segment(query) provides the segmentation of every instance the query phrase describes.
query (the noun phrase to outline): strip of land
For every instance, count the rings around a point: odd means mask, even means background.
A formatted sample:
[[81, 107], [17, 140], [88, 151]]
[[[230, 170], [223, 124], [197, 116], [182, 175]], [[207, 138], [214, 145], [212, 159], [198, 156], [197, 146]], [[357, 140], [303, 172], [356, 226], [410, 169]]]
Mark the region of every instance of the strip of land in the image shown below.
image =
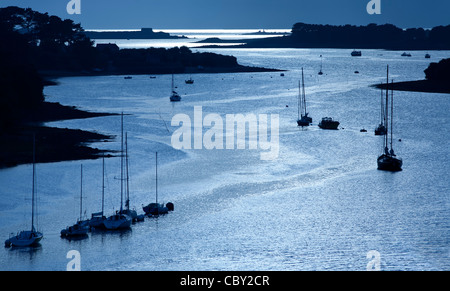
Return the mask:
[[[418, 92], [431, 93], [439, 93], [450, 94], [450, 83], [446, 82], [435, 81], [425, 80], [419, 80], [417, 81], [411, 81], [392, 83], [389, 84], [388, 88], [393, 90], [400, 91]], [[373, 86], [380, 89], [385, 89], [387, 88], [386, 84], [379, 84]]]
[[44, 102], [37, 111], [29, 112], [26, 121], [12, 126], [0, 131], [0, 169], [19, 165], [32, 163], [33, 159], [33, 137], [35, 137], [36, 143], [36, 163], [45, 163], [77, 160], [96, 159], [104, 156], [111, 157], [116, 152], [109, 150], [101, 150], [96, 148], [92, 148], [86, 145], [95, 142], [106, 142], [110, 141], [115, 137], [93, 132], [85, 131], [74, 129], [47, 127], [42, 125], [43, 122], [72, 119], [88, 118], [115, 115], [110, 113], [97, 113], [82, 111], [70, 106], [64, 106], [57, 103]]

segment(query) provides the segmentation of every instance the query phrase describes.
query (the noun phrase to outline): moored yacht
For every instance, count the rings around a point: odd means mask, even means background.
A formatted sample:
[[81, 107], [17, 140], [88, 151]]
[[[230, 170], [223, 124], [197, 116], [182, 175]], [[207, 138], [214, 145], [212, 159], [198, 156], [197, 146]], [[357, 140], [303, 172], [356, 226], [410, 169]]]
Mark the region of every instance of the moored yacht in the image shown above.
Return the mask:
[[150, 203], [146, 206], [143, 206], [143, 211], [144, 211], [146, 215], [156, 216], [164, 214], [166, 214], [170, 211], [173, 211], [173, 204], [171, 203], [167, 203], [166, 205], [159, 203], [158, 202], [158, 172], [157, 170], [158, 160], [157, 158], [158, 154], [156, 151], [155, 156], [155, 162], [156, 166], [155, 171], [155, 175], [156, 179], [155, 184], [156, 191], [155, 192], [155, 201], [154, 203]]
[[83, 195], [82, 197], [83, 192], [82, 189], [83, 179], [82, 181], [83, 175], [83, 168], [81, 164], [81, 176], [80, 180], [81, 184], [80, 193], [80, 215], [79, 219], [75, 224], [64, 229], [60, 231], [61, 237], [75, 237], [86, 236], [89, 230], [89, 221], [83, 221], [82, 218], [82, 201]]
[[299, 83], [299, 87], [298, 108], [298, 114], [297, 125], [300, 126], [309, 126], [312, 122], [312, 118], [308, 116], [308, 113], [306, 107], [306, 98], [305, 91], [304, 76], [303, 67], [302, 69], [302, 84]]
[[334, 120], [330, 117], [323, 117], [321, 121], [319, 122], [318, 126], [323, 129], [337, 130], [340, 123], [340, 122]]
[[104, 221], [107, 219], [104, 215], [104, 196], [105, 182], [104, 184], [105, 178], [104, 180], [105, 172], [105, 161], [103, 156], [102, 165], [102, 208], [101, 212], [91, 213], [91, 218], [89, 222], [89, 227], [92, 228], [100, 229], [104, 228]]
[[[378, 170], [390, 171], [393, 172], [402, 171], [402, 167], [403, 163], [402, 159], [398, 158], [394, 152], [393, 147], [393, 91], [392, 89], [391, 106], [391, 117], [390, 124], [391, 122], [390, 137], [390, 150], [388, 147], [389, 143], [388, 142], [388, 134], [385, 135], [384, 144], [383, 154], [379, 156], [377, 160]], [[386, 102], [386, 109], [385, 113], [386, 117], [386, 124], [388, 124], [388, 99]], [[388, 68], [388, 74], [389, 72], [389, 66]]]
[[116, 212], [116, 213], [112, 215], [105, 220], [103, 222], [105, 229], [110, 230], [116, 230], [127, 229], [131, 227], [132, 219], [127, 215]]
[[108, 230], [117, 230], [130, 228], [132, 222], [132, 218], [128, 215], [124, 213], [123, 205], [124, 175], [124, 151], [123, 146], [124, 148], [123, 123], [123, 114], [122, 112], [121, 119], [121, 156], [120, 154], [121, 160], [121, 167], [120, 171], [121, 175], [120, 180], [120, 210], [115, 212], [115, 213], [106, 219], [103, 223], [104, 227]]
[[174, 77], [172, 73], [172, 90], [171, 90], [172, 92], [170, 97], [170, 101], [172, 102], [176, 102], [181, 101], [181, 98], [179, 94], [175, 91], [174, 84]]
[[35, 206], [36, 200], [36, 195], [35, 191], [36, 185], [35, 179], [36, 181], [35, 156], [35, 138], [33, 135], [33, 163], [32, 170], [33, 168], [32, 181], [32, 203], [31, 226], [31, 230], [25, 230], [20, 232], [15, 235], [11, 234], [9, 238], [5, 242], [5, 247], [25, 247], [36, 246], [41, 241], [43, 237], [43, 233], [36, 230], [35, 226], [36, 204]]

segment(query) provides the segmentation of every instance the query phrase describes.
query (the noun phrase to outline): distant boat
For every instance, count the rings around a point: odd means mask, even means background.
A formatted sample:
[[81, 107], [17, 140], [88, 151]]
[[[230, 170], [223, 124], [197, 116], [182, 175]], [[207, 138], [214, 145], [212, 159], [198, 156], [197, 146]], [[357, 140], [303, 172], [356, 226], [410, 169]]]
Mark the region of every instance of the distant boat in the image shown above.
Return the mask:
[[126, 229], [130, 228], [132, 221], [131, 217], [123, 213], [123, 191], [124, 187], [123, 183], [124, 179], [124, 170], [123, 172], [124, 164], [124, 153], [123, 144], [124, 146], [123, 137], [123, 114], [122, 112], [121, 119], [121, 168], [120, 187], [121, 185], [120, 193], [121, 197], [120, 210], [106, 219], [104, 223], [105, 228], [109, 230], [115, 230]]
[[297, 122], [298, 126], [309, 126], [312, 122], [312, 118], [308, 117], [308, 113], [306, 107], [305, 86], [304, 82], [304, 78], [303, 67], [302, 69], [302, 83], [299, 82], [299, 86], [298, 107], [298, 118]]
[[81, 183], [80, 192], [80, 216], [78, 221], [73, 225], [61, 230], [61, 237], [77, 237], [86, 236], [89, 230], [89, 222], [87, 221], [83, 221], [82, 218], [82, 197], [83, 199], [82, 193], [83, 195], [82, 187], [83, 179], [82, 181], [83, 175], [83, 168], [81, 164], [81, 172], [80, 185]]
[[323, 129], [337, 130], [340, 123], [338, 121], [334, 121], [331, 117], [325, 117], [319, 122], [318, 126]]
[[431, 58], [431, 55], [427, 53], [425, 56], [426, 60], [427, 59]]
[[194, 81], [191, 76], [190, 79], [186, 80], [185, 81], [186, 84], [194, 84]]
[[148, 204], [147, 206], [143, 206], [143, 210], [147, 216], [148, 215], [157, 216], [163, 214], [167, 214], [170, 210], [174, 210], [172, 206], [169, 210], [169, 207], [165, 206], [162, 204], [158, 203], [158, 173], [157, 169], [158, 163], [157, 155], [158, 153], [156, 151], [155, 158], [156, 156], [155, 165], [156, 165], [155, 172], [156, 181], [155, 184], [156, 184], [155, 189], [156, 189], [155, 194], [155, 202], [153, 203]]
[[43, 237], [43, 233], [36, 230], [34, 225], [36, 196], [35, 193], [36, 184], [35, 182], [36, 178], [35, 159], [35, 138], [33, 135], [33, 160], [32, 191], [32, 197], [31, 226], [31, 230], [24, 230], [16, 235], [11, 234], [9, 238], [5, 242], [5, 247], [12, 247], [10, 246], [19, 247], [24, 247], [37, 246]]
[[[390, 171], [394, 172], [402, 170], [403, 161], [396, 156], [393, 149], [393, 93], [392, 89], [391, 102], [391, 114], [390, 145], [390, 150], [388, 147], [389, 143], [388, 142], [388, 134], [385, 135], [384, 144], [384, 150], [383, 148], [384, 153], [378, 157], [377, 162], [378, 166], [378, 170]], [[386, 124], [388, 124], [388, 99], [386, 102], [386, 109], [385, 113], [386, 117]], [[389, 66], [387, 71], [389, 75]]]
[[404, 52], [401, 56], [406, 57], [410, 57], [413, 56], [409, 53]]
[[[381, 88], [381, 98], [380, 102], [381, 106], [380, 113], [380, 123], [375, 130], [375, 135], [385, 135], [387, 132], [386, 123], [386, 119], [384, 106], [383, 97], [383, 91]], [[388, 90], [386, 90], [386, 94], [388, 94]], [[386, 101], [388, 97], [386, 95]]]
[[132, 77], [131, 76], [128, 76], [124, 77], [124, 79], [132, 79]]
[[174, 89], [174, 77], [172, 73], [172, 93], [170, 97], [170, 101], [172, 102], [176, 102], [181, 101], [181, 97], [180, 96]]
[[362, 56], [362, 52], [360, 51], [354, 50], [353, 52], [352, 50], [351, 56]]

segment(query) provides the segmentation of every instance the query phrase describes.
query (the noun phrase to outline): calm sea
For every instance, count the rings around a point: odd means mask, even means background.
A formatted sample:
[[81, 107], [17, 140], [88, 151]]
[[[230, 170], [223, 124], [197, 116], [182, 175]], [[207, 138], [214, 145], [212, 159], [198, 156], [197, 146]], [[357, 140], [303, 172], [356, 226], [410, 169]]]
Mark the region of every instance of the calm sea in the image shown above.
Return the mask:
[[[39, 226], [45, 237], [38, 248], [13, 249], [7, 248], [0, 251], [0, 270], [65, 270], [70, 260], [65, 256], [73, 249], [81, 254], [81, 270], [365, 270], [370, 260], [366, 255], [373, 250], [380, 253], [380, 270], [450, 270], [449, 250], [450, 228], [450, 154], [449, 139], [450, 129], [450, 96], [443, 94], [395, 92], [394, 133], [394, 149], [404, 162], [403, 171], [396, 173], [377, 171], [376, 158], [382, 152], [383, 138], [374, 135], [373, 130], [379, 122], [380, 91], [369, 86], [386, 80], [386, 65], [390, 66], [391, 77], [396, 81], [423, 79], [428, 62], [450, 57], [450, 51], [431, 52], [431, 61], [424, 58], [425, 52], [415, 50], [410, 58], [401, 57], [401, 52], [363, 49], [363, 57], [350, 57], [351, 50], [339, 49], [195, 49], [236, 56], [240, 64], [288, 70], [283, 78], [280, 73], [196, 74], [193, 86], [183, 83], [190, 75], [176, 75], [174, 80], [183, 102], [174, 104], [169, 102], [171, 75], [137, 76], [127, 80], [122, 76], [80, 77], [60, 78], [59, 85], [45, 88], [46, 100], [98, 112], [126, 113], [123, 126], [128, 136], [130, 191], [131, 206], [142, 214], [142, 206], [155, 200], [155, 152], [158, 152], [158, 198], [160, 202], [174, 202], [175, 212], [135, 224], [126, 232], [92, 232], [87, 239], [71, 241], [59, 237], [60, 230], [74, 223], [79, 215], [80, 176], [79, 169], [83, 163], [83, 211], [88, 215], [101, 210], [102, 160], [96, 160], [37, 164], [37, 186], [39, 201]], [[194, 120], [194, 106], [202, 106], [203, 116], [213, 113], [224, 118], [228, 114], [279, 116], [279, 157], [271, 161], [260, 160], [261, 149], [208, 150], [204, 149], [176, 150], [171, 145], [171, 137], [179, 127], [170, 125], [173, 116], [184, 113]], [[3, 240], [11, 233], [30, 228], [31, 164], [0, 170], [0, 234]], [[113, 142], [92, 144], [93, 147], [120, 150], [120, 116], [97, 118], [47, 123], [51, 126], [90, 130], [117, 136]], [[108, 215], [120, 207], [120, 158], [106, 159], [105, 211]], [[314, 124], [302, 130], [296, 126], [298, 87], [302, 66], [305, 72], [306, 102]], [[317, 122], [327, 115], [341, 122], [339, 131], [325, 131], [318, 128]], [[317, 75], [322, 62], [324, 75]]]

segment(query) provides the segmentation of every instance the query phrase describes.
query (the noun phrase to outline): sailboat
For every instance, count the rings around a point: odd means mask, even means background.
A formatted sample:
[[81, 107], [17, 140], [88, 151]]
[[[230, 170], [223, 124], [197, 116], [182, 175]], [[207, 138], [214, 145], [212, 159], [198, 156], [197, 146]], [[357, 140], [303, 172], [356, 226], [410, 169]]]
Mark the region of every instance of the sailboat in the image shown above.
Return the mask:
[[185, 81], [186, 84], [194, 84], [194, 81], [191, 76], [190, 79], [186, 80]]
[[36, 172], [35, 165], [35, 137], [33, 137], [33, 160], [32, 191], [32, 205], [31, 226], [31, 230], [24, 230], [16, 235], [11, 234], [9, 238], [5, 242], [5, 247], [12, 247], [10, 246], [19, 247], [23, 247], [36, 246], [40, 242], [43, 237], [43, 232], [37, 231], [34, 225], [35, 211], [36, 206], [35, 183]]
[[82, 201], [83, 195], [82, 197], [83, 192], [82, 187], [83, 179], [82, 181], [83, 175], [83, 168], [81, 164], [81, 176], [80, 180], [81, 184], [80, 197], [80, 215], [79, 219], [77, 223], [62, 230], [61, 231], [61, 237], [79, 237], [86, 236], [89, 230], [89, 222], [87, 221], [82, 221]]
[[318, 74], [319, 75], [323, 75], [322, 66], [322, 55], [320, 55], [321, 61], [320, 70]]
[[120, 177], [121, 185], [121, 191], [120, 189], [121, 199], [120, 210], [106, 219], [103, 224], [107, 230], [115, 230], [126, 229], [130, 228], [132, 221], [131, 217], [123, 213], [123, 190], [124, 186], [123, 183], [124, 179], [123, 166], [124, 161], [123, 138], [123, 112], [121, 118], [121, 179]]
[[[308, 116], [307, 110], [306, 107], [305, 87], [304, 82], [304, 78], [303, 67], [302, 69], [302, 84], [299, 83], [299, 88], [298, 109], [298, 118], [297, 122], [298, 126], [309, 126], [312, 122], [312, 118]], [[302, 91], [301, 89], [302, 86]]]
[[125, 193], [126, 193], [125, 207], [126, 209], [120, 211], [121, 214], [123, 214], [127, 215], [131, 217], [132, 221], [136, 221], [138, 216], [136, 211], [134, 209], [130, 209], [130, 205], [129, 188], [129, 182], [128, 163], [128, 152], [127, 133], [125, 133], [125, 158], [126, 176], [126, 180], [125, 178], [126, 184], [126, 189]]
[[104, 228], [104, 220], [105, 222], [106, 218], [104, 215], [104, 196], [105, 182], [104, 184], [105, 178], [104, 180], [105, 174], [105, 164], [104, 155], [103, 157], [102, 164], [103, 168], [102, 173], [102, 208], [101, 212], [91, 213], [91, 218], [89, 222], [89, 226], [92, 228], [100, 229]]
[[[384, 153], [380, 156], [379, 156], [377, 160], [378, 168], [380, 170], [396, 172], [397, 171], [401, 171], [403, 163], [401, 159], [397, 158], [394, 152], [393, 147], [393, 92], [392, 88], [391, 103], [391, 121], [390, 138], [390, 150], [388, 147], [389, 143], [388, 142], [388, 134], [386, 133], [384, 141]], [[386, 125], [388, 125], [388, 100], [386, 100], [386, 109], [385, 113], [386, 119]], [[388, 74], [389, 72], [389, 66], [388, 68]]]
[[181, 101], [181, 97], [180, 96], [174, 89], [174, 76], [172, 73], [172, 93], [170, 97], [170, 101], [172, 102], [176, 102]]
[[[381, 119], [380, 123], [376, 129], [375, 130], [375, 135], [386, 135], [387, 133], [386, 122], [386, 118], [384, 110], [383, 97], [383, 91], [381, 88], [381, 99], [380, 104], [381, 102], [380, 119]], [[386, 94], [388, 95], [388, 90], [386, 90]], [[386, 97], [386, 101], [387, 99], [389, 97]]]
[[150, 215], [155, 216], [162, 214], [166, 214], [170, 211], [168, 207], [163, 205], [163, 204], [158, 203], [158, 177], [157, 164], [158, 166], [158, 161], [157, 157], [158, 155], [157, 151], [155, 155], [156, 159], [156, 168], [155, 172], [156, 182], [156, 188], [155, 203], [151, 203], [146, 206], [143, 207], [143, 211], [144, 211], [146, 215]]

